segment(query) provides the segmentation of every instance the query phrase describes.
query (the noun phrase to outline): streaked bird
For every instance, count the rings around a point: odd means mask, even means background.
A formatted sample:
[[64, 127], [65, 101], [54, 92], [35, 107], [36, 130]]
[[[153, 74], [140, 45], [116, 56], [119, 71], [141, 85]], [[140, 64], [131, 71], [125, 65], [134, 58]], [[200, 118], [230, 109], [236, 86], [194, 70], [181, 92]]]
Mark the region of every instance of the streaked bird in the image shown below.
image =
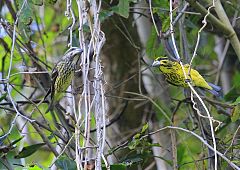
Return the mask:
[[76, 65], [80, 58], [80, 56], [83, 51], [82, 49], [76, 47], [72, 47], [65, 53], [61, 60], [56, 63], [52, 71], [51, 80], [51, 86], [46, 95], [45, 98], [50, 94], [51, 94], [51, 99], [48, 110], [45, 112], [48, 112], [53, 106], [57, 102], [59, 102], [64, 95], [64, 93], [70, 85], [73, 78]]
[[[183, 70], [179, 62], [170, 60], [166, 57], [159, 57], [155, 59], [152, 65], [152, 67], [158, 67], [165, 77], [167, 82], [176, 86], [178, 86], [185, 87], [185, 88], [189, 87], [186, 81], [186, 79], [184, 75]], [[214, 95], [217, 96], [219, 96], [219, 92], [221, 91], [221, 87], [218, 86], [211, 83], [206, 82], [204, 78], [201, 76], [197, 70], [191, 68], [190, 75], [191, 76], [188, 75], [189, 69], [190, 68], [189, 64], [184, 64], [186, 65], [183, 65], [185, 72], [187, 76], [187, 80], [191, 81], [192, 85], [196, 87], [200, 87], [201, 88], [206, 89]]]

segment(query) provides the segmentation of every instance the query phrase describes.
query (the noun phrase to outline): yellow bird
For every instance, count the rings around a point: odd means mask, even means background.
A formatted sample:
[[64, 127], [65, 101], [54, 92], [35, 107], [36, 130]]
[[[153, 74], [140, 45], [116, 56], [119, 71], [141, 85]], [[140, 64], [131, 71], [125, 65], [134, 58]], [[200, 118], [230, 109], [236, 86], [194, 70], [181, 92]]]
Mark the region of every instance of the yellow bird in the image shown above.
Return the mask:
[[221, 89], [222, 88], [211, 83], [206, 82], [204, 78], [201, 76], [197, 70], [191, 68], [190, 75], [190, 77], [188, 74], [190, 66], [187, 64], [183, 65], [185, 72], [187, 76], [187, 80], [184, 75], [183, 70], [179, 62], [170, 60], [166, 57], [159, 57], [155, 59], [152, 65], [152, 67], [158, 67], [165, 77], [167, 82], [176, 86], [179, 86], [187, 88], [188, 87], [187, 81], [191, 81], [193, 86], [198, 87], [205, 89], [206, 89], [214, 95], [219, 97], [219, 93]]

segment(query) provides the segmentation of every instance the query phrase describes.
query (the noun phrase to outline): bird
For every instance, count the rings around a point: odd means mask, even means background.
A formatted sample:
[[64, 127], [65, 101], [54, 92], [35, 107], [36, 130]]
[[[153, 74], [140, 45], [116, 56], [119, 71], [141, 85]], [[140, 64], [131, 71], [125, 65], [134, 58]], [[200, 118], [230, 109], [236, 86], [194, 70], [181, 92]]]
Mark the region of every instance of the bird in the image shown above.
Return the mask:
[[50, 103], [46, 113], [55, 105], [55, 103], [60, 101], [64, 95], [64, 93], [70, 85], [73, 78], [77, 62], [79, 61], [80, 57], [80, 56], [83, 51], [81, 48], [75, 47], [73, 47], [66, 51], [66, 52], [62, 58], [56, 63], [52, 71], [51, 76], [51, 86], [48, 91], [44, 98], [45, 100], [49, 94], [51, 94], [50, 99]]
[[179, 62], [171, 60], [166, 57], [157, 57], [154, 61], [151, 66], [154, 67], [158, 67], [165, 77], [166, 81], [171, 84], [176, 86], [180, 86], [186, 88], [188, 88], [189, 87], [187, 83], [187, 82], [191, 82], [192, 84], [192, 86], [197, 87], [208, 90], [211, 93], [216, 96], [218, 96], [220, 95], [221, 87], [218, 86], [208, 82], [204, 79], [198, 71], [192, 68], [191, 67], [190, 75], [188, 75], [190, 67], [190, 65], [188, 64], [183, 65], [187, 78], [188, 79], [186, 79], [181, 66]]

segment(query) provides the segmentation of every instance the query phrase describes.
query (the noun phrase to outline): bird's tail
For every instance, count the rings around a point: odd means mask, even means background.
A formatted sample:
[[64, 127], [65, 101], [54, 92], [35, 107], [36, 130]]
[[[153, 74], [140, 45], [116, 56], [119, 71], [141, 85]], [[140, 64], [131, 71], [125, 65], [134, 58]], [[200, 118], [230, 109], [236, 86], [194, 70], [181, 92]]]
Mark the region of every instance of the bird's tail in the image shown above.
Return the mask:
[[208, 83], [208, 85], [212, 87], [212, 90], [208, 90], [209, 92], [218, 97], [222, 94], [220, 94], [221, 91], [221, 87], [211, 83]]

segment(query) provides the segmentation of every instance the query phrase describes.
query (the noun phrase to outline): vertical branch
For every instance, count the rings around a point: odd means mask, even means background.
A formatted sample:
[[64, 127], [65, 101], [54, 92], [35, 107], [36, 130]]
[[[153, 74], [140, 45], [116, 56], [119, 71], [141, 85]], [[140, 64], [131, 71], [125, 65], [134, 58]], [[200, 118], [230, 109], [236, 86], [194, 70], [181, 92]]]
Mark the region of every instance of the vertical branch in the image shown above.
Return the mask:
[[[79, 114], [75, 113], [76, 123], [75, 131], [76, 135], [75, 142], [76, 140], [75, 146], [76, 162], [78, 170], [83, 168], [82, 164], [84, 156], [84, 154], [83, 150], [85, 146], [86, 142], [85, 143], [86, 137], [86, 124], [87, 122], [85, 118], [85, 129], [84, 136], [82, 140], [82, 143], [80, 143], [80, 129], [84, 124], [84, 118], [88, 117], [86, 116], [88, 112], [87, 99], [87, 91], [88, 87], [87, 80], [87, 75], [88, 69], [86, 61], [87, 55], [85, 44], [85, 38], [83, 30], [83, 25], [86, 20], [85, 18], [86, 12], [84, 12], [84, 6], [83, 1], [77, 0], [76, 0], [78, 8], [79, 26], [79, 42], [80, 48], [84, 49], [83, 50], [83, 54], [81, 55], [82, 67], [83, 90], [83, 91], [80, 97], [80, 99], [78, 105], [78, 113]], [[81, 108], [84, 107], [84, 109]]]
[[94, 85], [94, 89], [95, 109], [95, 113], [97, 132], [97, 144], [98, 144], [96, 157], [97, 156], [95, 164], [96, 168], [97, 169], [101, 169], [101, 158], [103, 154], [104, 145], [105, 141], [105, 109], [105, 102], [104, 91], [104, 87], [103, 83], [105, 83], [104, 80], [101, 62], [100, 61], [100, 52], [104, 43], [105, 43], [105, 35], [101, 30], [100, 25], [99, 14], [101, 7], [101, 2], [100, 0], [98, 6], [95, 0], [93, 2], [92, 0], [93, 9], [94, 15], [93, 13], [94, 19], [94, 31], [93, 36], [95, 39], [94, 43], [95, 61]]
[[[82, 164], [84, 162], [84, 169], [86, 168], [89, 155], [90, 135], [90, 128], [91, 114], [95, 115], [96, 125], [96, 140], [95, 163], [95, 169], [101, 169], [102, 157], [106, 165], [107, 163], [106, 159], [103, 156], [103, 152], [105, 140], [105, 109], [104, 85], [105, 81], [104, 80], [101, 62], [100, 57], [100, 52], [105, 41], [105, 34], [101, 31], [99, 15], [101, 8], [101, 1], [92, 0], [91, 2], [84, 0], [77, 0], [79, 20], [79, 41], [80, 47], [84, 49], [84, 51], [81, 59], [82, 63], [82, 70], [83, 90], [80, 99], [78, 107], [78, 113], [79, 114], [75, 113], [75, 117], [77, 121], [75, 130], [76, 134], [76, 161], [78, 165], [78, 169], [83, 169]], [[88, 44], [86, 44], [86, 38], [82, 28], [85, 23], [90, 27], [90, 40]], [[93, 55], [94, 65], [93, 73], [94, 77], [92, 88], [91, 85], [91, 81], [89, 80], [90, 74], [90, 59], [92, 54]], [[80, 145], [80, 127], [84, 128], [84, 137]]]

